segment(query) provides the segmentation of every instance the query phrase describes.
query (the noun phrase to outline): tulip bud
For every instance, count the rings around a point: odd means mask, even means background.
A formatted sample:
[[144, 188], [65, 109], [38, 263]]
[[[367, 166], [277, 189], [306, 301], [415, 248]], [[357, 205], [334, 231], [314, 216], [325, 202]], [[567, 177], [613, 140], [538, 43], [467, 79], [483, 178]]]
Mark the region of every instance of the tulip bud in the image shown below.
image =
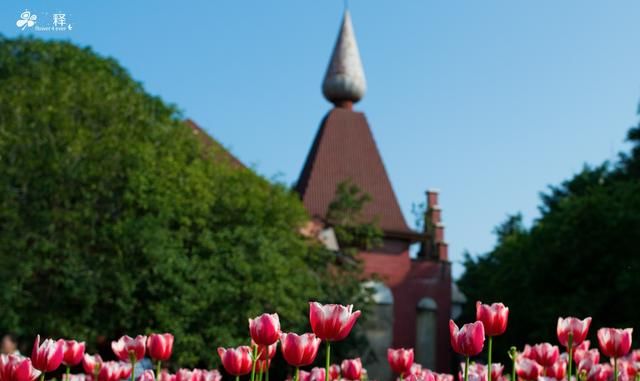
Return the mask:
[[485, 337], [484, 332], [484, 328], [482, 322], [478, 321], [474, 323], [466, 324], [459, 330], [458, 326], [450, 319], [450, 339], [452, 347], [455, 352], [468, 357], [477, 355], [482, 351]]
[[174, 340], [174, 336], [168, 333], [163, 334], [152, 334], [148, 336], [147, 342], [147, 346], [149, 357], [155, 360], [160, 361], [167, 361], [171, 357]]
[[84, 354], [85, 350], [85, 342], [78, 342], [74, 340], [69, 340], [65, 341], [64, 340], [63, 359], [62, 363], [67, 366], [74, 366], [80, 363], [83, 359]]
[[329, 378], [331, 381], [335, 381], [340, 379], [341, 375], [341, 370], [339, 365], [337, 364], [331, 364], [330, 368], [329, 369]]
[[532, 359], [544, 367], [549, 367], [553, 365], [558, 360], [559, 356], [559, 348], [548, 343], [540, 343], [542, 344], [537, 344], [532, 347]]
[[310, 324], [315, 335], [322, 340], [333, 341], [338, 341], [342, 340], [348, 336], [361, 312], [359, 311], [352, 312], [353, 305], [346, 306], [333, 304], [322, 305], [316, 302], [310, 302]]
[[247, 374], [252, 371], [252, 359], [251, 348], [247, 346], [241, 346], [236, 348], [218, 348], [218, 353], [221, 359], [223, 366], [228, 373], [235, 376], [239, 376]]
[[56, 370], [62, 362], [64, 354], [64, 340], [59, 340], [55, 341], [51, 339], [46, 339], [40, 345], [40, 336], [37, 335], [32, 352], [31, 358], [34, 367], [42, 372], [50, 372]]
[[99, 372], [103, 362], [99, 354], [92, 356], [85, 353], [83, 359], [83, 368], [87, 374], [91, 375], [95, 375]]
[[121, 337], [118, 341], [113, 341], [111, 345], [114, 354], [122, 361], [139, 361], [143, 359], [145, 354], [147, 337], [146, 336], [138, 335], [135, 339], [126, 335]]
[[153, 370], [145, 370], [139, 377], [137, 380], [140, 381], [155, 381], [155, 376]]
[[393, 349], [389, 348], [387, 352], [387, 358], [391, 368], [395, 373], [402, 375], [410, 373], [413, 363], [414, 359], [414, 355], [413, 348], [409, 349], [399, 348], [401, 349]]
[[608, 328], [600, 328], [597, 333], [600, 349], [605, 356], [612, 358], [618, 358], [627, 355], [631, 349], [633, 328], [622, 329]]
[[342, 376], [347, 380], [356, 381], [360, 380], [363, 371], [360, 357], [349, 360], [344, 360], [341, 365], [341, 372]]
[[486, 336], [497, 336], [502, 334], [506, 331], [508, 318], [509, 308], [501, 303], [494, 303], [490, 305], [483, 304], [479, 300], [476, 304], [476, 320], [481, 321], [484, 327]]
[[543, 369], [539, 364], [534, 361], [530, 359], [524, 358], [519, 358], [516, 363], [516, 371], [518, 376], [524, 380], [528, 381], [537, 380], [542, 373]]
[[579, 345], [585, 340], [592, 319], [588, 316], [585, 320], [580, 320], [574, 317], [568, 317], [566, 318], [558, 318], [557, 329], [557, 336], [559, 341], [564, 347], [568, 347], [569, 337], [572, 337], [572, 347]]
[[295, 367], [300, 367], [312, 364], [316, 357], [321, 340], [311, 333], [307, 333], [302, 335], [298, 335], [294, 333], [283, 333], [281, 336], [282, 355], [287, 363]]
[[257, 344], [263, 346], [269, 346], [277, 342], [280, 337], [281, 332], [279, 318], [277, 314], [267, 314], [265, 313], [253, 319], [249, 319], [249, 327], [252, 340]]

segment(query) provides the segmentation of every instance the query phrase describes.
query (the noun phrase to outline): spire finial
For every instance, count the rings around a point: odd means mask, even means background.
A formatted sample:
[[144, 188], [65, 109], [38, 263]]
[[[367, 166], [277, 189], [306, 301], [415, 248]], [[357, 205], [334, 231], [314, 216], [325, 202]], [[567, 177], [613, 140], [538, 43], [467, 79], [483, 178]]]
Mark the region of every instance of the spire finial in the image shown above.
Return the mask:
[[349, 10], [345, 8], [342, 24], [323, 83], [322, 88], [324, 96], [338, 107], [346, 107], [350, 108], [353, 103], [357, 102], [364, 96], [366, 89], [366, 81], [356, 41]]

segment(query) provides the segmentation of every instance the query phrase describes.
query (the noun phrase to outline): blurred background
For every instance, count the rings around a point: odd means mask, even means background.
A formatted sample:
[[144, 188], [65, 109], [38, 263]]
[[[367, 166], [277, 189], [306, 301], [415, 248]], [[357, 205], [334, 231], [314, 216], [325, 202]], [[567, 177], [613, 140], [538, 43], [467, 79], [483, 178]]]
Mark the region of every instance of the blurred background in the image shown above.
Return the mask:
[[[595, 326], [632, 326], [639, 317], [637, 239], [640, 235], [640, 156], [636, 113], [640, 87], [636, 30], [638, 2], [540, 1], [534, 3], [352, 0], [348, 4], [354, 35], [345, 32], [344, 2], [280, 1], [96, 2], [11, 0], [0, 3], [0, 255], [2, 259], [0, 333], [6, 333], [2, 352], [29, 351], [34, 334], [85, 339], [92, 350], [110, 356], [110, 341], [119, 335], [171, 330], [177, 337], [173, 366], [218, 366], [214, 348], [247, 341], [246, 318], [278, 310], [285, 330], [308, 331], [308, 300], [356, 304], [365, 318], [348, 342], [336, 347], [338, 358], [360, 354], [374, 378], [390, 378], [384, 357], [388, 346], [416, 347], [416, 358], [428, 368], [450, 372], [457, 360], [449, 350], [447, 321], [474, 321], [475, 301], [502, 301], [510, 307], [512, 316], [508, 333], [494, 343], [497, 361], [507, 361], [506, 350], [512, 345], [554, 339], [557, 316], [593, 316]], [[351, 108], [323, 96], [321, 87], [333, 56], [353, 75], [353, 52], [333, 48], [355, 42], [367, 84], [364, 97]]]

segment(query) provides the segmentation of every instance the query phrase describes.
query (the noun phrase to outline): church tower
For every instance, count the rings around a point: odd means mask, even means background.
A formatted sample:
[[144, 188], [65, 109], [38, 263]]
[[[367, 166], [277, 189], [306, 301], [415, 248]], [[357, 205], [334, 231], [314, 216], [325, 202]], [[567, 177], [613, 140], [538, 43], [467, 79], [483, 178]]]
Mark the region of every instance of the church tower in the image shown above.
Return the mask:
[[[371, 196], [371, 202], [366, 205], [363, 214], [366, 219], [376, 219], [384, 234], [383, 246], [360, 254], [367, 274], [377, 274], [383, 281], [372, 285], [376, 291], [376, 315], [366, 329], [373, 352], [362, 357], [372, 379], [389, 380], [391, 376], [386, 360], [386, 348], [391, 347], [415, 348], [415, 361], [432, 370], [450, 371], [450, 356], [448, 322], [451, 315], [452, 280], [437, 191], [427, 191], [427, 209], [425, 215], [425, 230], [419, 233], [408, 226], [401, 210], [365, 114], [354, 110], [354, 105], [365, 96], [367, 86], [349, 10], [345, 10], [338, 37], [322, 85], [322, 93], [334, 106], [323, 119], [311, 147], [296, 186], [304, 205], [314, 219], [324, 224], [329, 205], [334, 198], [339, 183], [349, 180]], [[414, 244], [421, 246], [416, 256], [410, 256], [410, 247]], [[397, 132], [402, 133], [402, 126], [394, 126]]]

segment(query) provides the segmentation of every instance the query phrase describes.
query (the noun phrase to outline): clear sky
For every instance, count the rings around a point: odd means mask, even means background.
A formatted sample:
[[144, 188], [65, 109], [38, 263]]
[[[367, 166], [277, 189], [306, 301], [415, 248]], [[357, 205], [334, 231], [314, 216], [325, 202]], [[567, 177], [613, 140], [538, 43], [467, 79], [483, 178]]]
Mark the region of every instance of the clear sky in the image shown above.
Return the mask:
[[[577, 172], [586, 163], [599, 163], [628, 148], [624, 141], [626, 130], [636, 122], [636, 110], [640, 94], [640, 36], [638, 32], [639, 0], [548, 0], [526, 1], [502, 0], [350, 0], [350, 8], [368, 83], [368, 94], [355, 108], [366, 113], [407, 220], [412, 224], [411, 204], [423, 201], [426, 188], [439, 188], [451, 259], [458, 264], [465, 249], [475, 254], [488, 251], [494, 244], [493, 228], [510, 213], [522, 212], [528, 222], [537, 217], [538, 193]], [[0, 34], [11, 37], [26, 33], [15, 27], [21, 12], [27, 8], [41, 17], [38, 22], [44, 26], [55, 13], [64, 13], [73, 30], [64, 32], [30, 32], [41, 38], [65, 38], [118, 60], [149, 91], [178, 106], [247, 164], [254, 165], [259, 173], [291, 184], [296, 180], [322, 116], [331, 108], [321, 95], [320, 86], [338, 30], [343, 8], [342, 0], [295, 0], [107, 1], [3, 0], [0, 4]], [[459, 275], [463, 267], [456, 263], [455, 274]]]

